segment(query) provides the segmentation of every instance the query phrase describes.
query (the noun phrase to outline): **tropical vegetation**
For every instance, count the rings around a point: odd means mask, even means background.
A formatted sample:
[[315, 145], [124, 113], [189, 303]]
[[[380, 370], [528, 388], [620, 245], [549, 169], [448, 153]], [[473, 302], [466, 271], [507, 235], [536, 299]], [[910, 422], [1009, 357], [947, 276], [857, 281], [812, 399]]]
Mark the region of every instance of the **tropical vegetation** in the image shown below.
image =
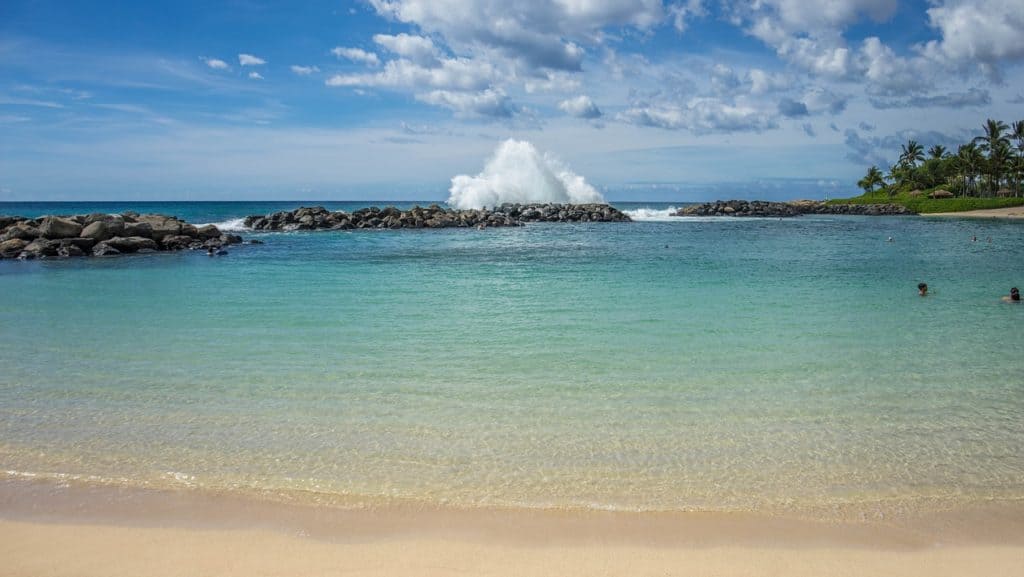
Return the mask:
[[890, 197], [926, 195], [945, 196], [935, 191], [944, 190], [957, 197], [996, 198], [1024, 198], [1024, 120], [1008, 124], [999, 120], [989, 119], [982, 125], [982, 133], [966, 143], [960, 145], [954, 154], [941, 144], [932, 145], [926, 152], [922, 144], [912, 139], [902, 146], [900, 156], [884, 175], [877, 166], [871, 166], [866, 174], [857, 184], [868, 195], [874, 195], [876, 190], [884, 192]]

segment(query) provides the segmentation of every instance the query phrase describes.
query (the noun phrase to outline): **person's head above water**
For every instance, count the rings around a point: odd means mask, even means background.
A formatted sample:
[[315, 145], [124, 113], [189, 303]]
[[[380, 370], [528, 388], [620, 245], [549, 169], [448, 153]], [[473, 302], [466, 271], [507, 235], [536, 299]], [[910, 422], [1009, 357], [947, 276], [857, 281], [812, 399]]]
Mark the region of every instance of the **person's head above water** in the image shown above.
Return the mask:
[[1020, 301], [1021, 299], [1019, 289], [1016, 287], [1012, 287], [1010, 291], [1010, 299], [1013, 301]]
[[919, 295], [923, 296], [927, 295], [928, 290], [928, 286], [927, 284], [923, 282], [918, 284]]

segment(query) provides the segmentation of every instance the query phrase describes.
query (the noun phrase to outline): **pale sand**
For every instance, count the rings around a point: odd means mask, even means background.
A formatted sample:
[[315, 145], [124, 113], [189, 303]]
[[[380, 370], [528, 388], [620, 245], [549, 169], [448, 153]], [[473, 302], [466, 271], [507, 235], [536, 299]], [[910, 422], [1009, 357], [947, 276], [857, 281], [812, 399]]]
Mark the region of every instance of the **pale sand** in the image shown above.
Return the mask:
[[959, 212], [937, 213], [924, 214], [923, 216], [958, 217], [985, 218], [1024, 218], [1024, 206], [1011, 207], [998, 209], [987, 209]]
[[696, 575], [707, 576], [924, 576], [932, 577], [977, 575], [1024, 576], [1024, 548], [1017, 546], [955, 546], [896, 551], [832, 547], [721, 546], [680, 548], [617, 543], [534, 545], [479, 541], [472, 538], [388, 538], [359, 543], [334, 543], [258, 530], [201, 530], [0, 522], [0, 574], [7, 576], [148, 577], [195, 576], [318, 576], [341, 575], [382, 576], [526, 576], [555, 575], [564, 577], [613, 575], [644, 576]]
[[973, 575], [1024, 576], [1024, 516], [1014, 504], [990, 504], [979, 509], [918, 516], [908, 521], [826, 522], [744, 514], [702, 513], [646, 513], [414, 508], [344, 510], [184, 491], [172, 492], [0, 482], [0, 575], [13, 577], [74, 576], [78, 577], [411, 575], [416, 576], [648, 575], [753, 576], [936, 576]]

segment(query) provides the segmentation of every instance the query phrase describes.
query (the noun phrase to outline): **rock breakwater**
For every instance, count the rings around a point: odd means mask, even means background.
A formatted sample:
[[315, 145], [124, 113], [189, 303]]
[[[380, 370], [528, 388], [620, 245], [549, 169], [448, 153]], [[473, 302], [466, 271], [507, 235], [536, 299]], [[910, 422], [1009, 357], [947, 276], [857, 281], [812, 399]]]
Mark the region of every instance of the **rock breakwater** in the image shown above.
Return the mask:
[[902, 205], [892, 204], [829, 204], [824, 202], [807, 200], [788, 202], [753, 201], [741, 200], [730, 200], [728, 201], [718, 201], [685, 207], [676, 212], [674, 216], [684, 217], [691, 216], [771, 217], [787, 218], [810, 214], [853, 215], [885, 216], [890, 215], [910, 215], [915, 213]]
[[245, 226], [255, 230], [274, 231], [328, 230], [431, 228], [513, 227], [535, 222], [630, 222], [629, 216], [607, 204], [503, 204], [492, 209], [460, 210], [444, 208], [436, 204], [425, 207], [417, 206], [404, 211], [392, 206], [383, 208], [371, 207], [350, 212], [338, 211], [329, 211], [323, 207], [303, 207], [296, 210], [249, 216], [244, 221]]
[[35, 259], [40, 258], [99, 256], [191, 249], [219, 249], [225, 246], [242, 242], [241, 236], [223, 233], [214, 225], [195, 226], [172, 216], [126, 212], [122, 214], [95, 214], [63, 216], [50, 215], [34, 218], [11, 216], [0, 216], [0, 258]]

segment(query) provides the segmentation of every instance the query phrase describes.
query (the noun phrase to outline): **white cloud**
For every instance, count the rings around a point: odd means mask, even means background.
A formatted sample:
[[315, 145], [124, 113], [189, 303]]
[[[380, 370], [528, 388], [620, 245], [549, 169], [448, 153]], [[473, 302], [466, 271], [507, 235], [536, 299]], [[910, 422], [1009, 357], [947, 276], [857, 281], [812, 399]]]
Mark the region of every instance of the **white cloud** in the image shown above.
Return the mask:
[[357, 48], [336, 47], [330, 51], [338, 58], [342, 58], [372, 66], [377, 66], [381, 63], [377, 54]]
[[775, 92], [787, 89], [792, 85], [792, 80], [784, 75], [770, 73], [758, 68], [754, 68], [747, 71], [746, 80], [749, 84], [749, 90], [752, 95], [761, 95]]
[[220, 59], [214, 58], [208, 58], [204, 57], [200, 59], [210, 68], [217, 70], [226, 70], [231, 67], [224, 61]]
[[442, 59], [433, 67], [425, 67], [403, 59], [389, 61], [379, 73], [371, 74], [334, 75], [325, 82], [330, 86], [380, 86], [393, 88], [463, 90], [467, 91], [480, 90], [489, 87], [496, 74], [494, 68], [487, 62], [465, 58]]
[[301, 76], [307, 76], [320, 71], [320, 69], [316, 66], [291, 65], [290, 70], [294, 73]]
[[947, 0], [935, 3], [933, 7], [927, 10], [929, 25], [941, 32], [942, 40], [927, 43], [925, 51], [931, 55], [943, 57], [955, 63], [966, 63], [974, 61], [991, 64], [1003, 59], [1014, 60], [1024, 58], [1024, 7], [1019, 0]]
[[668, 12], [672, 20], [674, 28], [680, 33], [685, 32], [691, 20], [705, 16], [707, 12], [703, 5], [702, 0], [685, 0], [673, 4], [668, 7]]
[[258, 72], [254, 71], [248, 73], [248, 78], [257, 80], [261, 80], [265, 78]]
[[563, 100], [558, 104], [558, 108], [569, 115], [579, 118], [592, 119], [598, 118], [602, 116], [602, 112], [587, 95], [581, 95], [574, 98]]
[[719, 132], [761, 131], [777, 127], [777, 123], [771, 115], [752, 106], [730, 104], [713, 98], [697, 97], [684, 104], [660, 104], [635, 106], [618, 115], [618, 119], [627, 123], [673, 130], [687, 130], [699, 134]]
[[244, 67], [245, 66], [257, 66], [266, 64], [265, 60], [256, 56], [250, 54], [240, 53], [238, 57], [239, 64]]
[[373, 38], [374, 42], [390, 52], [422, 66], [430, 66], [437, 62], [438, 51], [433, 42], [430, 38], [402, 33], [397, 35], [376, 34]]
[[543, 68], [566, 70], [580, 70], [584, 51], [579, 42], [589, 42], [599, 39], [605, 26], [631, 26], [644, 29], [659, 23], [665, 17], [661, 0], [536, 0], [528, 5], [500, 0], [369, 0], [378, 13], [402, 22], [416, 25], [428, 33], [441, 35], [450, 46], [461, 52], [475, 50], [494, 50], [521, 63], [531, 70]]
[[460, 116], [480, 116], [487, 117], [508, 118], [512, 116], [514, 112], [505, 93], [499, 90], [489, 89], [478, 92], [460, 92], [444, 90], [436, 90], [415, 96], [418, 100], [433, 105], [448, 108]]

